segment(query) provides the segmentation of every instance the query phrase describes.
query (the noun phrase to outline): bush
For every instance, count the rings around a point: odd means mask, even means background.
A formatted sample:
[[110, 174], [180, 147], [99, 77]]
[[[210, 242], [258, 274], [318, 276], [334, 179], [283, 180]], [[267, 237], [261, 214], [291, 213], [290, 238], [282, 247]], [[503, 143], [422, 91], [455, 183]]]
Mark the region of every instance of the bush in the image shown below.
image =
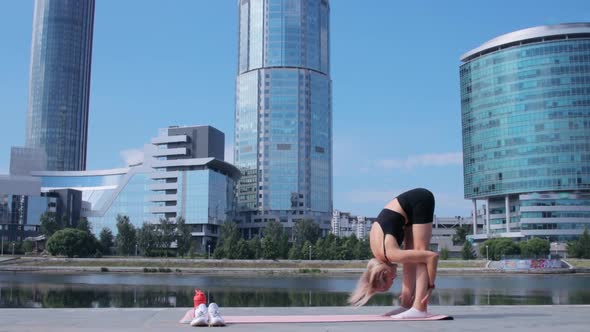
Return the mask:
[[490, 260], [500, 260], [503, 256], [520, 255], [520, 248], [512, 239], [508, 238], [496, 238], [485, 241], [480, 247], [480, 254], [482, 257], [486, 257], [486, 245], [488, 252]]
[[464, 260], [468, 260], [475, 259], [476, 257], [473, 246], [471, 244], [469, 241], [465, 241], [463, 246], [462, 253], [462, 259]]
[[543, 239], [537, 238], [533, 238], [529, 240], [521, 242], [519, 244], [521, 252], [521, 256], [528, 258], [546, 257], [550, 252], [550, 245], [549, 241]]
[[440, 251], [439, 256], [440, 260], [448, 260], [449, 256], [449, 250], [446, 248], [442, 248]]
[[53, 255], [64, 255], [70, 258], [77, 256], [78, 257], [86, 257], [95, 252], [96, 248], [96, 240], [89, 234], [83, 231], [77, 229], [67, 228], [56, 232], [47, 240], [47, 250]]
[[567, 247], [568, 255], [575, 258], [579, 258], [590, 259], [590, 237], [586, 228], [581, 237], [576, 241], [569, 242]]

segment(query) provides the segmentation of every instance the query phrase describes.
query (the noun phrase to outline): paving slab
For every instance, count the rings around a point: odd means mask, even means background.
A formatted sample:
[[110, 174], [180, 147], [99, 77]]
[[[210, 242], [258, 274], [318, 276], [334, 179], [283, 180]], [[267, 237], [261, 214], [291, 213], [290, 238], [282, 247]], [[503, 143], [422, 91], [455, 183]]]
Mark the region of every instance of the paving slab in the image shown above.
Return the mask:
[[[399, 330], [404, 331], [434, 331], [438, 332], [451, 331], [532, 331], [536, 332], [587, 331], [590, 324], [590, 305], [552, 305], [548, 306], [430, 306], [430, 312], [455, 316], [453, 321], [371, 322], [333, 323], [309, 323], [237, 324], [216, 328], [222, 331], [263, 331], [309, 332], [313, 331], [332, 332], [385, 331]], [[61, 332], [78, 331], [186, 331], [196, 329], [212, 329], [208, 327], [193, 327], [178, 322], [189, 308], [111, 308], [77, 309], [0, 309], [0, 332], [17, 331], [22, 332], [57, 331]], [[381, 314], [391, 309], [390, 307], [369, 306], [360, 308], [342, 307], [239, 308], [221, 308], [222, 315], [335, 315], [358, 314]]]

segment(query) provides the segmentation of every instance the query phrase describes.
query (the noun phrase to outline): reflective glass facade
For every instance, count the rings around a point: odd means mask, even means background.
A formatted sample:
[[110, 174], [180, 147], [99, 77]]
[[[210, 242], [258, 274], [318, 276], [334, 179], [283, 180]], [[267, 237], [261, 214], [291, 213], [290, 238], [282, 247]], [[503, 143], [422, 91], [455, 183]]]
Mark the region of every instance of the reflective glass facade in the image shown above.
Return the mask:
[[181, 194], [182, 199], [179, 203], [179, 213], [184, 216], [187, 224], [213, 224], [220, 225], [227, 220], [227, 213], [233, 208], [230, 204], [233, 193], [233, 182], [224, 175], [212, 170], [203, 170], [199, 171], [183, 171], [179, 177], [179, 181], [182, 183], [181, 187], [186, 188], [184, 193]]
[[153, 217], [150, 212], [147, 197], [150, 193], [147, 188], [150, 180], [147, 173], [134, 173], [127, 182], [122, 182], [117, 190], [110, 190], [102, 195], [102, 200], [92, 209], [100, 213], [93, 213], [87, 218], [92, 224], [94, 233], [99, 234], [103, 227], [111, 229], [113, 234], [117, 234], [116, 219], [119, 214], [128, 216], [131, 223], [136, 227], [141, 227], [143, 223], [153, 219]]
[[297, 218], [309, 218], [326, 221], [325, 227], [329, 229], [332, 210], [332, 116], [331, 83], [329, 71], [329, 3], [325, 0], [240, 0], [239, 5], [239, 70], [236, 87], [235, 150], [235, 165], [243, 172], [237, 191], [238, 210], [245, 216], [265, 215], [285, 221]]
[[46, 153], [47, 170], [84, 170], [86, 166], [86, 154], [91, 63], [94, 11], [95, 0], [68, 1], [54, 0], [35, 0], [30, 71], [26, 143], [30, 147], [38, 147], [44, 149]]
[[12, 241], [21, 241], [30, 236], [37, 236], [40, 225], [40, 219], [42, 215], [47, 212], [55, 212], [55, 208], [57, 204], [57, 198], [53, 197], [26, 195], [15, 195], [0, 193], [0, 236], [5, 242]]
[[[590, 205], [586, 196], [590, 191], [590, 24], [565, 25], [525, 29], [518, 38], [464, 58], [460, 70], [464, 168], [464, 193], [466, 198], [488, 200], [491, 232], [520, 231], [526, 235], [536, 234], [526, 231], [546, 227], [547, 223], [562, 222], [561, 226], [551, 229], [559, 229], [570, 223], [568, 229], [578, 229], [583, 224], [590, 227]], [[545, 197], [543, 203], [530, 198], [526, 193], [546, 193], [558, 196]], [[555, 238], [565, 239], [565, 233], [554, 232]], [[510, 34], [496, 39], [511, 39]], [[564, 35], [557, 34], [557, 30], [564, 30]], [[537, 218], [550, 218], [541, 221]]]
[[461, 84], [465, 178], [465, 194], [467, 198], [502, 194], [534, 191], [590, 189], [590, 38], [529, 44], [500, 51], [480, 57], [461, 66]]

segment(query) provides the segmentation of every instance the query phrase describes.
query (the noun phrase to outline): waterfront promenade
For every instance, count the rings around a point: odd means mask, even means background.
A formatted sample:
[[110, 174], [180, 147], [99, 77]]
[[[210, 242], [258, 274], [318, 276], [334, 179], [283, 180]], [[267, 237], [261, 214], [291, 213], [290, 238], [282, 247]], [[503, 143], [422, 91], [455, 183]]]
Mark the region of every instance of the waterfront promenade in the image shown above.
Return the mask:
[[[451, 321], [383, 322], [268, 324], [243, 324], [229, 325], [220, 329], [231, 331], [266, 331], [305, 332], [309, 331], [354, 332], [362, 330], [387, 331], [397, 330], [402, 331], [435, 331], [439, 332], [450, 331], [456, 332], [463, 331], [529, 331], [540, 332], [569, 331], [587, 331], [590, 312], [590, 305], [564, 305], [562, 306], [431, 306], [431, 311], [454, 316], [455, 320]], [[79, 331], [187, 331], [193, 329], [212, 329], [208, 327], [192, 327], [186, 324], [180, 324], [179, 320], [189, 308], [139, 308], [135, 309], [109, 308], [105, 309], [0, 309], [0, 332]], [[272, 308], [221, 308], [221, 312], [224, 316], [235, 315], [314, 315], [381, 314], [391, 308], [370, 306], [356, 309], [348, 307], [310, 307]]]
[[[250, 275], [271, 274], [313, 273], [347, 275], [347, 274], [360, 275], [365, 269], [366, 261], [278, 260], [231, 260], [166, 258], [122, 257], [94, 258], [67, 258], [36, 256], [5, 256], [0, 258], [0, 271], [11, 272], [82, 273], [110, 272], [119, 273], [162, 272], [197, 274], [233, 274], [237, 272]], [[484, 260], [473, 260], [469, 261], [457, 260], [440, 261], [438, 269], [439, 274], [479, 274], [502, 273], [590, 273], [588, 261], [576, 267], [571, 266], [558, 269], [534, 270], [504, 270], [492, 267]]]

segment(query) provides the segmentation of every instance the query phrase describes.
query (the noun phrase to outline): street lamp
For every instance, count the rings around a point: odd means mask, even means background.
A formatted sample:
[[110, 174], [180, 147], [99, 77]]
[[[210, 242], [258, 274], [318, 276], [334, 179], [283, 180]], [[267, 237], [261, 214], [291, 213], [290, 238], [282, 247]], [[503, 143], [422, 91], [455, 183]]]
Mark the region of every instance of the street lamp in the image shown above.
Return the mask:
[[135, 247], [135, 256], [138, 256], [138, 245], [136, 242]]
[[489, 261], [488, 249], [488, 245], [486, 245], [486, 260]]
[[312, 245], [309, 245], [309, 260], [311, 260], [311, 253]]
[[12, 242], [12, 256], [14, 256], [15, 244], [15, 242]]
[[211, 253], [210, 248], [210, 244], [208, 244], [207, 248], [208, 246], [208, 259], [210, 259]]

